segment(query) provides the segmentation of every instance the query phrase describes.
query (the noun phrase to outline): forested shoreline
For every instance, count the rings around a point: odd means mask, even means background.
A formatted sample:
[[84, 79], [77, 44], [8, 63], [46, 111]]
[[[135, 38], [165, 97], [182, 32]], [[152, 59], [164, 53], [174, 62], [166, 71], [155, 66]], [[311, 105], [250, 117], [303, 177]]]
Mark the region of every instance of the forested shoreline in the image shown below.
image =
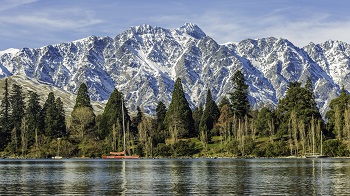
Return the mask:
[[137, 107], [137, 114], [130, 117], [124, 95], [116, 89], [112, 93], [102, 114], [96, 116], [91, 105], [88, 90], [84, 82], [80, 86], [72, 113], [68, 119], [65, 115], [64, 106], [60, 98], [55, 98], [54, 92], [49, 93], [44, 104], [40, 106], [40, 96], [35, 92], [27, 92], [26, 97], [21, 86], [16, 84], [8, 84], [8, 78], [5, 79], [4, 93], [1, 98], [0, 115], [1, 128], [0, 137], [0, 157], [25, 158], [49, 158], [57, 155], [59, 149], [60, 156], [67, 157], [100, 157], [107, 154], [111, 151], [123, 151], [123, 119], [126, 126], [126, 140], [127, 154], [145, 157], [284, 157], [291, 156], [300, 157], [308, 153], [321, 152], [321, 140], [323, 153], [333, 157], [339, 157], [350, 156], [350, 96], [343, 87], [339, 96], [331, 101], [328, 112], [323, 120], [316, 103], [311, 80], [293, 82], [289, 84], [285, 97], [279, 100], [277, 107], [269, 106], [264, 106], [257, 110], [252, 110], [248, 98], [249, 89], [242, 72], [237, 70], [232, 79], [234, 90], [230, 92], [217, 104], [213, 99], [210, 88], [208, 89], [205, 103], [199, 105], [192, 111], [183, 91], [181, 79], [177, 79], [175, 83], [171, 102], [168, 107], [162, 102], [158, 101], [155, 116], [145, 115], [141, 107]]

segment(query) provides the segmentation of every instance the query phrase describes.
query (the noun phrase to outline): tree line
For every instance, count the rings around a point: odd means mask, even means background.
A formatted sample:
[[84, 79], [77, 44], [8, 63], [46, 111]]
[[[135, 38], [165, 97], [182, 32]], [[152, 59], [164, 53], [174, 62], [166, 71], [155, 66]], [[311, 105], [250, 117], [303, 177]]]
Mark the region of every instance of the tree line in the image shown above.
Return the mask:
[[[28, 92], [28, 98], [24, 97], [22, 88], [13, 83], [11, 92], [6, 78], [0, 113], [1, 129], [0, 149], [2, 156], [15, 157], [30, 157], [34, 158], [55, 156], [59, 145], [61, 157], [99, 157], [112, 151], [123, 151], [123, 126], [126, 127], [126, 148], [128, 154], [136, 154], [143, 157], [175, 157], [192, 156], [203, 157], [214, 156], [237, 157], [263, 157], [300, 156], [313, 152], [320, 152], [332, 156], [349, 156], [350, 140], [350, 96], [343, 87], [339, 96], [331, 101], [325, 122], [318, 110], [310, 78], [303, 84], [299, 82], [293, 82], [289, 84], [285, 97], [279, 100], [277, 107], [265, 106], [257, 110], [252, 110], [248, 99], [249, 87], [246, 83], [242, 71], [237, 71], [232, 78], [233, 92], [228, 93], [218, 104], [213, 100], [212, 93], [208, 88], [205, 103], [201, 103], [192, 111], [183, 91], [181, 79], [176, 80], [172, 94], [172, 99], [168, 108], [161, 100], [157, 104], [155, 116], [145, 115], [141, 107], [137, 107], [136, 115], [130, 116], [125, 102], [127, 98], [115, 88], [110, 96], [102, 114], [96, 116], [91, 105], [88, 90], [84, 82], [79, 88], [75, 104], [70, 119], [66, 120], [63, 103], [60, 98], [55, 99], [54, 93], [50, 92], [43, 106], [39, 104], [40, 96], [34, 92]], [[323, 145], [321, 150], [321, 140]]]

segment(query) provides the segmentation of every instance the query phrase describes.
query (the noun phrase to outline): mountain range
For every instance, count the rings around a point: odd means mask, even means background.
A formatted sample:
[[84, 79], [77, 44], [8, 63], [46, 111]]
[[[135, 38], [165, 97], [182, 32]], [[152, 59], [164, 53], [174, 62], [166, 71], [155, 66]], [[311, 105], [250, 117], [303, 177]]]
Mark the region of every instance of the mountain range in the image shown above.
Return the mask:
[[249, 99], [252, 106], [257, 109], [263, 106], [276, 106], [279, 99], [283, 97], [290, 82], [298, 81], [305, 83], [309, 76], [312, 82], [317, 104], [322, 114], [326, 113], [330, 101], [337, 96], [343, 85], [346, 89], [350, 89], [350, 45], [344, 42], [330, 40], [320, 44], [311, 43], [301, 49], [286, 39], [271, 37], [256, 39], [248, 39], [238, 42], [219, 44], [212, 38], [204, 33], [196, 24], [187, 23], [177, 29], [168, 29], [146, 25], [132, 27], [113, 38], [92, 36], [79, 40], [36, 48], [11, 49], [0, 52], [0, 78], [18, 75], [51, 86], [57, 87], [71, 93], [76, 93], [81, 83], [86, 83], [92, 100], [103, 102], [107, 100], [115, 87], [124, 94], [130, 111], [135, 111], [137, 106], [141, 106], [147, 113], [154, 114], [157, 102], [162, 101], [169, 106], [175, 79], [181, 77], [184, 91], [192, 109], [204, 101], [209, 88], [217, 103], [233, 90], [232, 76], [238, 70], [242, 71], [249, 86]]

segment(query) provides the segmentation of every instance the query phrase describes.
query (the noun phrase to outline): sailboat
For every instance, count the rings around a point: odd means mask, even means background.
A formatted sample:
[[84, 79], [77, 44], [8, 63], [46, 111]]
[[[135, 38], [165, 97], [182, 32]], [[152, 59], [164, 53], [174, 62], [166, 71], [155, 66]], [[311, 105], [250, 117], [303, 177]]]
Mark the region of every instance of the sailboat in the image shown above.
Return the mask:
[[314, 132], [315, 132], [313, 128], [312, 130], [313, 137], [312, 140], [312, 144], [313, 148], [312, 149], [312, 153], [310, 154], [305, 155], [305, 158], [325, 158], [329, 157], [327, 155], [323, 155], [322, 150], [323, 152], [323, 145], [322, 147], [323, 141], [323, 136], [322, 138], [323, 134], [321, 130], [320, 134], [321, 132], [320, 136], [321, 140], [320, 142], [321, 146], [320, 145], [321, 151], [320, 153], [315, 153], [315, 136]]
[[125, 126], [124, 111], [123, 98], [122, 100], [122, 119], [123, 137], [124, 137], [123, 144], [123, 149], [125, 149], [121, 152], [110, 152], [110, 155], [105, 155], [101, 157], [104, 159], [137, 159], [140, 157], [138, 156], [131, 156], [126, 155], [126, 139]]

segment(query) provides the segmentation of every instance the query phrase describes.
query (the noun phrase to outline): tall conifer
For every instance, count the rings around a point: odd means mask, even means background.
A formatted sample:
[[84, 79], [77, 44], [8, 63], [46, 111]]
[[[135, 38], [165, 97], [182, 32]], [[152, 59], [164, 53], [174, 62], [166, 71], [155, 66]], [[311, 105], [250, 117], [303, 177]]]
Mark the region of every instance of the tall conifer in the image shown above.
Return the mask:
[[9, 93], [8, 84], [8, 80], [6, 77], [5, 81], [4, 92], [3, 94], [4, 96], [1, 102], [0, 120], [1, 124], [0, 137], [2, 138], [0, 141], [0, 150], [4, 149], [7, 144], [10, 140], [11, 136], [11, 132], [12, 128], [10, 120], [10, 106]]
[[28, 146], [30, 146], [34, 144], [35, 142], [35, 132], [38, 130], [39, 126], [40, 117], [41, 107], [39, 103], [39, 95], [36, 93], [31, 91], [30, 93], [29, 91], [29, 96], [28, 105], [26, 109], [26, 115], [28, 131], [27, 137], [28, 141]]
[[182, 79], [178, 78], [175, 83], [173, 92], [172, 93], [172, 100], [166, 115], [165, 121], [169, 130], [173, 136], [175, 140], [180, 138], [184, 138], [189, 137], [194, 135], [194, 123], [192, 115], [192, 111], [188, 104], [187, 100], [183, 91], [181, 80]]
[[13, 125], [13, 129], [11, 135], [13, 147], [12, 149], [18, 152], [19, 146], [20, 148], [21, 129], [22, 117], [23, 119], [25, 112], [24, 114], [25, 107], [24, 98], [22, 90], [22, 87], [16, 84], [12, 84], [12, 90], [9, 100], [10, 98], [11, 108], [12, 113], [10, 119], [10, 120]]
[[78, 108], [79, 107], [87, 107], [92, 108], [92, 106], [91, 104], [89, 95], [87, 87], [85, 84], [86, 83], [82, 83], [79, 88], [77, 96], [75, 106], [74, 104], [74, 109]]
[[165, 143], [165, 140], [167, 136], [166, 127], [164, 124], [164, 120], [166, 115], [167, 110], [165, 104], [161, 101], [159, 101], [156, 108], [156, 130], [158, 130], [154, 133], [154, 137], [153, 140], [155, 146], [159, 143]]
[[292, 110], [296, 112], [297, 121], [303, 121], [304, 124], [310, 124], [312, 117], [316, 120], [321, 120], [322, 118], [316, 104], [312, 90], [309, 83], [306, 87], [302, 87], [300, 82], [292, 82], [288, 87], [288, 89], [284, 98], [280, 100], [276, 112], [276, 114], [279, 121], [279, 133], [284, 134], [288, 128], [289, 120], [291, 117]]
[[164, 123], [165, 115], [166, 117], [166, 112], [167, 112], [165, 104], [161, 101], [159, 101], [156, 108], [157, 127], [157, 130], [158, 132], [165, 129]]
[[131, 132], [136, 135], [138, 132], [138, 126], [139, 124], [142, 120], [143, 112], [142, 112], [140, 107], [138, 105], [137, 108], [137, 114], [133, 119], [132, 117], [131, 126]]
[[195, 135], [198, 136], [199, 132], [200, 132], [199, 129], [200, 124], [203, 113], [203, 106], [201, 102], [198, 107], [195, 108], [192, 115], [194, 120], [195, 131]]
[[207, 129], [210, 130], [212, 129], [214, 125], [217, 121], [220, 115], [220, 112], [218, 107], [215, 102], [212, 98], [211, 92], [209, 89], [207, 93], [205, 108], [201, 119], [201, 125], [202, 127], [205, 123]]
[[56, 128], [57, 122], [56, 124], [57, 118], [57, 110], [55, 102], [55, 97], [53, 92], [50, 92], [46, 101], [44, 104], [42, 111], [42, 112], [44, 119], [44, 135], [54, 138], [56, 137], [57, 126]]
[[[120, 127], [121, 129], [122, 125], [122, 105], [124, 106], [124, 113], [125, 125], [127, 125], [130, 121], [130, 117], [128, 114], [127, 107], [126, 109], [125, 104], [126, 103], [122, 104], [123, 99], [123, 94], [116, 89], [114, 89], [114, 90], [110, 96], [107, 103], [103, 113], [102, 112], [99, 129], [99, 137], [102, 139], [112, 134], [113, 130], [113, 126]], [[120, 133], [121, 133], [122, 130], [116, 130]], [[116, 126], [117, 122], [119, 124]]]
[[56, 132], [57, 137], [63, 137], [67, 135], [66, 124], [65, 114], [64, 107], [63, 103], [60, 98], [57, 98], [55, 102], [57, 111], [56, 114], [57, 130], [57, 134]]
[[239, 118], [244, 118], [249, 113], [250, 109], [250, 104], [248, 98], [248, 87], [249, 87], [245, 82], [244, 76], [242, 72], [238, 70], [239, 71], [236, 71], [232, 79], [233, 83], [234, 92], [232, 92], [230, 97], [233, 111], [235, 115]]
[[82, 142], [85, 136], [92, 136], [95, 125], [95, 114], [93, 113], [93, 109], [90, 100], [89, 94], [86, 86], [83, 82], [79, 88], [78, 93], [76, 98], [76, 102], [74, 106], [73, 110], [71, 114], [71, 128], [72, 136], [76, 143], [77, 142]]

